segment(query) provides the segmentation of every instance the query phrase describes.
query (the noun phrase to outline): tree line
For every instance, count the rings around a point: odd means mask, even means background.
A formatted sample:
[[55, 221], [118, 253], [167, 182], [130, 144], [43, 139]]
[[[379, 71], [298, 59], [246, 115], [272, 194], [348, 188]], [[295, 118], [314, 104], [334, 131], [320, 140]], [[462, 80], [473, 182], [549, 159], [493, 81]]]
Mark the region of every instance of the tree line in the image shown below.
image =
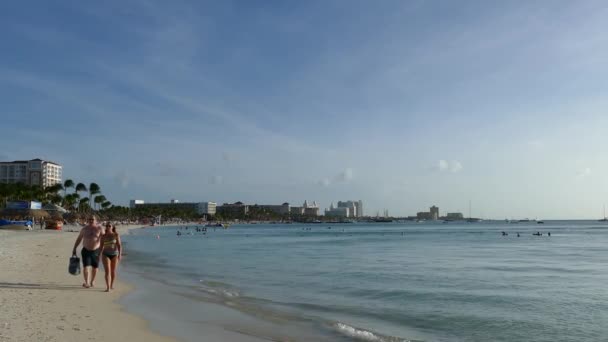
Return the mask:
[[[60, 206], [69, 211], [84, 212], [107, 209], [111, 207], [112, 203], [102, 194], [100, 186], [96, 183], [90, 183], [88, 186], [83, 183], [76, 183], [72, 180], [68, 179], [63, 184], [59, 183], [48, 187], [32, 186], [21, 183], [0, 183], [0, 205], [5, 208], [8, 201], [38, 201], [44, 204], [50, 203]], [[73, 190], [68, 193], [71, 188]]]

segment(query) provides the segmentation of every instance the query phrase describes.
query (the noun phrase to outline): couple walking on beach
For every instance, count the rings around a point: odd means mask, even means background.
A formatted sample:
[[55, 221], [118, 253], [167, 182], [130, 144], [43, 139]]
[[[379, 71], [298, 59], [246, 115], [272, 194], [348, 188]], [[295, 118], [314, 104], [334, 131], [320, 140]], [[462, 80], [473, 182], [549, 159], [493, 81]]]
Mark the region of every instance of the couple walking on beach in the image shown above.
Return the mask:
[[98, 224], [95, 216], [88, 218], [88, 224], [82, 228], [78, 237], [75, 242], [72, 255], [76, 255], [77, 249], [81, 242], [83, 246], [81, 253], [83, 269], [84, 282], [82, 286], [86, 288], [93, 287], [100, 259], [102, 261], [105, 271], [106, 293], [114, 288], [114, 283], [116, 276], [116, 271], [122, 252], [122, 246], [119, 235], [116, 230], [116, 227], [109, 223], [106, 224], [105, 230]]

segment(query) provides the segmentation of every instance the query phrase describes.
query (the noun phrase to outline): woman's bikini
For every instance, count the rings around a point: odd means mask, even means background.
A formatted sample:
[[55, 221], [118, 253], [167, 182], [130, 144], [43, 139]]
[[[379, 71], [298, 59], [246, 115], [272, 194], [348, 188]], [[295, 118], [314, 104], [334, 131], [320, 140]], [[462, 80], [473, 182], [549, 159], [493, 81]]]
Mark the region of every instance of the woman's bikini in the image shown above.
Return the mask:
[[118, 255], [117, 244], [117, 238], [116, 234], [111, 234], [113, 235], [112, 239], [106, 238], [104, 238], [103, 243], [103, 255], [107, 257], [111, 260]]

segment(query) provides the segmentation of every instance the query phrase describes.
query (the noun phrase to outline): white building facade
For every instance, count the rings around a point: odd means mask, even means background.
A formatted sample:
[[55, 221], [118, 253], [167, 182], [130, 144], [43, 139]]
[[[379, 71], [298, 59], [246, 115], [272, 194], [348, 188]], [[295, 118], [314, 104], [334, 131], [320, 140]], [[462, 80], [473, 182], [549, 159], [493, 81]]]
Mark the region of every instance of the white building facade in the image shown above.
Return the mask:
[[48, 187], [62, 182], [62, 166], [56, 163], [39, 159], [34, 159], [32, 160], [24, 161], [0, 162], [0, 183], [21, 183], [32, 186]]
[[361, 200], [357, 201], [350, 200], [348, 201], [339, 201], [337, 207], [340, 208], [349, 208], [350, 216], [351, 217], [363, 217], [363, 204]]
[[345, 218], [352, 217], [350, 210], [350, 208], [346, 207], [334, 207], [333, 202], [330, 206], [330, 208], [325, 210], [325, 216], [330, 217], [341, 217]]
[[217, 203], [215, 202], [199, 202], [197, 206], [197, 213], [201, 215], [215, 215], [217, 211]]

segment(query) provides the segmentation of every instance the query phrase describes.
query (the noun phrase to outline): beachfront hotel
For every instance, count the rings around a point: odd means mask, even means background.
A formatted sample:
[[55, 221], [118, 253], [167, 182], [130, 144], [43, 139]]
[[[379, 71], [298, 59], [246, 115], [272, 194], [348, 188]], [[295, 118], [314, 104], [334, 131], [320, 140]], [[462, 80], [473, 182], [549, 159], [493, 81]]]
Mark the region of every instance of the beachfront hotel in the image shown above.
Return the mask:
[[361, 200], [357, 201], [350, 200], [348, 201], [339, 201], [337, 205], [338, 208], [349, 208], [349, 217], [363, 217], [363, 204]]
[[133, 199], [135, 200], [130, 200], [129, 208], [133, 209], [139, 207], [164, 208], [191, 209], [195, 210], [199, 215], [215, 215], [216, 213], [217, 203], [213, 202], [181, 202], [178, 200], [173, 199], [169, 202], [161, 203], [147, 203], [143, 200]]
[[0, 162], [0, 183], [20, 183], [32, 186], [37, 186], [48, 187], [62, 182], [62, 166], [56, 163], [39, 159], [35, 159], [31, 160], [6, 162]]

